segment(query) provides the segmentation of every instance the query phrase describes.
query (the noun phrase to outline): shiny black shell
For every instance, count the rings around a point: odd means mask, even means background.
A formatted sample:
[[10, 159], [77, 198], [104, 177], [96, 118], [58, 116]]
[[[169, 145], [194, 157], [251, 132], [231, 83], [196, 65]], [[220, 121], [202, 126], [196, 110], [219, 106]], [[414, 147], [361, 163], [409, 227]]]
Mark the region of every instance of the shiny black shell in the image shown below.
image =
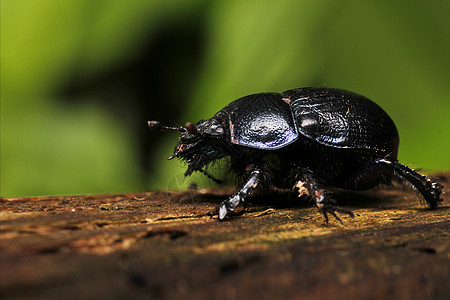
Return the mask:
[[215, 117], [225, 118], [228, 123], [231, 142], [235, 144], [259, 149], [272, 150], [281, 148], [293, 143], [301, 137], [305, 137], [323, 145], [336, 148], [367, 149], [379, 153], [391, 154], [396, 157], [399, 141], [399, 137], [395, 124], [383, 109], [375, 103], [367, 98], [358, 94], [344, 90], [324, 87], [316, 88], [309, 87], [289, 90], [281, 93], [260, 93], [243, 97], [232, 102], [217, 113]]

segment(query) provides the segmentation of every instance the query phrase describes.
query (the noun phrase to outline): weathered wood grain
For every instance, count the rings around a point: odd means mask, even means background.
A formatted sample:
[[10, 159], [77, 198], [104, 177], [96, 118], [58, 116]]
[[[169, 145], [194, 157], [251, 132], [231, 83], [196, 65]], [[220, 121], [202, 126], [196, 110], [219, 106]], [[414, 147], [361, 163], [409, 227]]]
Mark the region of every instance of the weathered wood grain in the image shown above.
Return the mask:
[[[0, 289], [2, 298], [85, 299], [104, 297], [112, 298], [181, 299], [331, 299], [450, 299], [450, 209], [448, 195], [444, 195], [444, 203], [438, 210], [430, 210], [420, 203], [419, 196], [404, 189], [379, 189], [363, 193], [340, 193], [338, 199], [341, 206], [354, 212], [355, 218], [342, 216], [344, 226], [333, 219], [327, 226], [321, 215], [305, 201], [289, 194], [273, 192], [254, 196], [249, 201], [253, 204], [240, 214], [221, 223], [212, 214], [215, 208], [233, 189], [201, 190], [181, 193], [151, 192], [115, 195], [91, 195], [1, 199], [0, 226]], [[450, 173], [439, 174], [445, 187], [449, 186]]]

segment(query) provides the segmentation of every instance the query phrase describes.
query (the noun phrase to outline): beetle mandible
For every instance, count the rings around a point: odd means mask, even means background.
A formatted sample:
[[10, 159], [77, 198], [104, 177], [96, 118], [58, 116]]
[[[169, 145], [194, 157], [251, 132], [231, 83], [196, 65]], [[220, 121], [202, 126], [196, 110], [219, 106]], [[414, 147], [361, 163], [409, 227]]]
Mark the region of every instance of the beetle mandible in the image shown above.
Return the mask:
[[325, 188], [330, 186], [351, 190], [365, 190], [383, 183], [390, 183], [394, 177], [409, 181], [413, 187], [419, 191], [431, 208], [435, 208], [441, 201], [442, 185], [406, 166], [397, 161], [399, 138], [397, 129], [393, 121], [381, 107], [364, 96], [346, 90], [324, 87], [308, 87], [288, 90], [281, 93], [261, 93], [249, 95], [233, 101], [209, 119], [201, 120], [194, 124], [189, 122], [183, 127], [169, 127], [161, 125], [159, 121], [149, 121], [148, 125], [153, 130], [176, 130], [183, 133], [169, 160], [177, 157], [188, 164], [185, 176], [190, 176], [194, 171], [199, 171], [214, 181], [220, 182], [206, 171], [210, 164], [228, 156], [231, 170], [244, 178], [241, 188], [237, 192], [221, 203], [218, 209], [219, 219], [223, 219], [237, 207], [258, 185], [271, 184], [277, 187], [297, 189], [301, 193], [308, 193], [328, 223], [328, 213], [340, 221], [337, 212], [353, 216], [353, 212], [337, 207], [331, 193]]

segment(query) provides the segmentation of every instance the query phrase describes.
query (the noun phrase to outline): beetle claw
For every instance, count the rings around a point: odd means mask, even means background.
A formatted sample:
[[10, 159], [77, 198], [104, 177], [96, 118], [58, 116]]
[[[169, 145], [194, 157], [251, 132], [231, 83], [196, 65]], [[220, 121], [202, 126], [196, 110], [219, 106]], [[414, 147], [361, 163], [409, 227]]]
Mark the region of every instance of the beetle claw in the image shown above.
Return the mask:
[[328, 225], [329, 218], [328, 217], [328, 213], [330, 214], [338, 221], [343, 225], [343, 223], [342, 221], [337, 214], [337, 213], [346, 214], [353, 218], [354, 216], [353, 212], [350, 211], [333, 205], [327, 204], [323, 205], [322, 203], [323, 206], [319, 207], [319, 212], [321, 212], [325, 219], [325, 221]]

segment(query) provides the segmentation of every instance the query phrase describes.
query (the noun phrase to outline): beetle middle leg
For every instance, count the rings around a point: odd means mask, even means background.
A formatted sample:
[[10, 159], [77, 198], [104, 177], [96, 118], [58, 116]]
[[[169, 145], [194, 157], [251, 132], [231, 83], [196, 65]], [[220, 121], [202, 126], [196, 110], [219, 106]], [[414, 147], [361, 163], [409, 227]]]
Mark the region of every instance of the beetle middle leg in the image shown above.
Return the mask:
[[246, 182], [243, 187], [234, 194], [229, 198], [221, 203], [219, 207], [219, 218], [220, 220], [224, 219], [227, 214], [233, 212], [240, 202], [243, 202], [245, 199], [251, 192], [257, 186], [261, 179], [262, 173], [261, 169], [257, 166], [254, 166], [247, 181]]
[[319, 211], [324, 217], [327, 224], [329, 221], [328, 214], [330, 214], [337, 220], [342, 224], [342, 222], [337, 213], [342, 213], [354, 217], [354, 214], [350, 211], [340, 208], [336, 205], [336, 201], [332, 199], [330, 195], [321, 185], [315, 178], [311, 172], [303, 172], [300, 177], [301, 179], [297, 180], [295, 187], [299, 189], [299, 196], [307, 193], [314, 200], [315, 204]]

